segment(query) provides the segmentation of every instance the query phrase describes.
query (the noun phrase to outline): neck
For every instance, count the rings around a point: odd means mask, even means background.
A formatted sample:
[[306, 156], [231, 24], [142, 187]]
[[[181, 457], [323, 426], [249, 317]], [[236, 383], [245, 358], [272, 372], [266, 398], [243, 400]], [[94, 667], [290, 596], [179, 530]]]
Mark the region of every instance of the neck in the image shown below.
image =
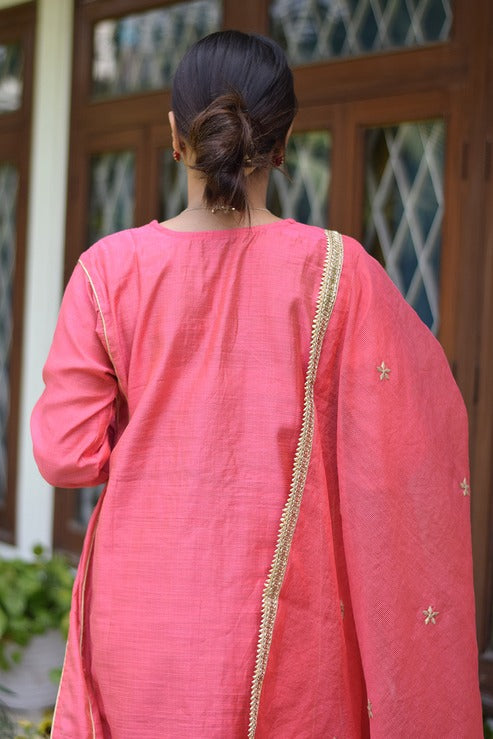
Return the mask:
[[[266, 209], [266, 200], [269, 174], [269, 170], [259, 171], [255, 170], [252, 174], [247, 177], [246, 197], [250, 211], [261, 210]], [[196, 209], [213, 210], [204, 205], [204, 184], [203, 180], [195, 170], [188, 168], [187, 171], [188, 183], [188, 210]], [[216, 213], [227, 214], [230, 211], [218, 208]]]

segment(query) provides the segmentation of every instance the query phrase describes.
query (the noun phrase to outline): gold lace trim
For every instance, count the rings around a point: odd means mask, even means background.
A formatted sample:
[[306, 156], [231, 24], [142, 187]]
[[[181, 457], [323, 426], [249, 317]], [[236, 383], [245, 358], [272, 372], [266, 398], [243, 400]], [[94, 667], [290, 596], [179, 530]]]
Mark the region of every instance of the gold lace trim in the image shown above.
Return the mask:
[[327, 251], [312, 329], [309, 358], [305, 383], [302, 425], [294, 459], [290, 491], [281, 516], [276, 547], [268, 576], [264, 586], [262, 601], [261, 620], [257, 645], [257, 653], [251, 689], [248, 739], [254, 739], [256, 728], [261, 692], [271, 645], [280, 592], [285, 574], [291, 545], [297, 521], [304, 489], [311, 454], [314, 424], [314, 385], [323, 341], [327, 327], [336, 299], [343, 260], [343, 244], [341, 235], [333, 231], [326, 231], [327, 243]]

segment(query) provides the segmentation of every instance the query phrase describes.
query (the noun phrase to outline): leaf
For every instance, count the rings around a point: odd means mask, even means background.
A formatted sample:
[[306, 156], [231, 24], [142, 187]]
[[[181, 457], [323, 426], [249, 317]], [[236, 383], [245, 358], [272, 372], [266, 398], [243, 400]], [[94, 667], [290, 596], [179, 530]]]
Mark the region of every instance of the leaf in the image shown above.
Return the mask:
[[26, 604], [26, 599], [20, 587], [20, 589], [8, 591], [3, 599], [3, 609], [11, 616], [19, 616], [24, 612]]
[[15, 664], [19, 664], [21, 662], [22, 658], [22, 653], [20, 650], [16, 650], [12, 652], [11, 651], [10, 658]]
[[8, 627], [9, 620], [5, 612], [1, 606], [0, 609], [0, 638], [4, 635]]
[[60, 668], [54, 668], [50, 669], [49, 674], [50, 680], [56, 685], [58, 685], [61, 679], [62, 671], [62, 667], [58, 667]]

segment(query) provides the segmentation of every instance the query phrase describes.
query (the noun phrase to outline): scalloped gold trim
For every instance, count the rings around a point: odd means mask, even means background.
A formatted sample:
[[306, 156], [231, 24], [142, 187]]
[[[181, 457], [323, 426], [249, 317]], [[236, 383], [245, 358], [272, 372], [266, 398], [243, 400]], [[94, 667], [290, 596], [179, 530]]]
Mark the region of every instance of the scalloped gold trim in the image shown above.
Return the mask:
[[291, 545], [297, 521], [304, 489], [311, 454], [314, 424], [314, 385], [323, 341], [329, 320], [336, 300], [343, 261], [343, 244], [341, 235], [333, 231], [325, 231], [327, 242], [327, 251], [312, 329], [309, 358], [305, 383], [302, 425], [294, 459], [290, 491], [281, 516], [276, 547], [268, 576], [264, 586], [262, 601], [261, 620], [257, 645], [257, 653], [251, 689], [248, 739], [254, 739], [256, 730], [261, 692], [271, 645], [280, 592], [285, 574]]

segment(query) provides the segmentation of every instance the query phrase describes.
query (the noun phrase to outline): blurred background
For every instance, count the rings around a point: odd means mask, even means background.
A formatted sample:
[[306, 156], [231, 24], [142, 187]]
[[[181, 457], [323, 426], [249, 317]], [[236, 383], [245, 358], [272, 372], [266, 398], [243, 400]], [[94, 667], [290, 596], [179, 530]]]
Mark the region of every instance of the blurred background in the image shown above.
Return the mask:
[[145, 0], [0, 0], [0, 555], [29, 557], [34, 543], [69, 554], [75, 563], [99, 489], [53, 491], [40, 477], [33, 461], [29, 431], [29, 414], [42, 389], [41, 370], [49, 348], [63, 289], [80, 253], [106, 233], [174, 215], [186, 204], [186, 171], [173, 160], [166, 112], [170, 109], [170, 84], [176, 64], [190, 44], [212, 31], [231, 27], [272, 36], [285, 50], [294, 70], [299, 111], [285, 161], [290, 179], [275, 171], [269, 191], [269, 205], [276, 214], [352, 234], [384, 265], [397, 286], [441, 342], [464, 397], [470, 417], [471, 499], [481, 687], [486, 714], [493, 715], [493, 572], [492, 568], [493, 426], [493, 5], [491, 0], [225, 0], [152, 1]]

